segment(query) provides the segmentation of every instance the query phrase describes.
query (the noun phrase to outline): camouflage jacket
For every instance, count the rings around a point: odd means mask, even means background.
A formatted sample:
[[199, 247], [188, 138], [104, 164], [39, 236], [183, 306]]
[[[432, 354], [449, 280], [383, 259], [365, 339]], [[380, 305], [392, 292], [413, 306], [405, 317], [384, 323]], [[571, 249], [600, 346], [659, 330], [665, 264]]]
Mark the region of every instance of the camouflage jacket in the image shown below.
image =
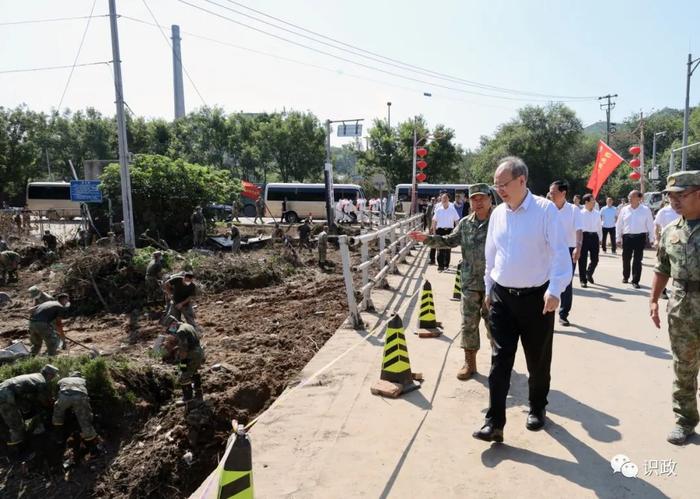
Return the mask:
[[461, 245], [462, 258], [461, 273], [462, 292], [473, 291], [484, 291], [485, 257], [485, 245], [491, 209], [486, 220], [478, 221], [474, 212], [462, 219], [450, 234], [442, 236], [438, 235], [429, 236], [424, 243], [429, 247], [439, 248], [444, 247], [454, 247]]
[[22, 404], [28, 406], [36, 402], [43, 405], [47, 405], [50, 399], [49, 386], [44, 376], [40, 373], [31, 373], [17, 376], [6, 380], [0, 384], [0, 402], [7, 402], [9, 394], [11, 400], [18, 404]]
[[88, 393], [85, 379], [81, 377], [77, 376], [69, 376], [62, 379], [58, 381], [58, 387], [59, 393], [63, 393], [67, 394], [74, 393], [81, 393], [88, 396]]
[[696, 225], [692, 231], [685, 218], [679, 218], [678, 220], [669, 224], [662, 233], [657, 252], [657, 263], [655, 271], [681, 281], [700, 281], [700, 225]]

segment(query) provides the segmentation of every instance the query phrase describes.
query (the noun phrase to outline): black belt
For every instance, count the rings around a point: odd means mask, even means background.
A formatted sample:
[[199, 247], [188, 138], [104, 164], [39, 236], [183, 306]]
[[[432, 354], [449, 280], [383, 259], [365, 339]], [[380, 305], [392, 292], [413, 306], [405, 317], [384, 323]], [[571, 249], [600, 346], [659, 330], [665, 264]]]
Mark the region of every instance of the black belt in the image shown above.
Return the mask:
[[678, 279], [674, 279], [674, 286], [682, 289], [687, 292], [696, 292], [700, 291], [700, 281], [682, 280]]
[[583, 234], [597, 235], [596, 236], [599, 234], [596, 232], [590, 231], [590, 232], [588, 231], [584, 231]]
[[640, 236], [646, 237], [647, 235], [647, 233], [636, 233], [632, 234], [623, 234], [623, 237], [642, 237]]
[[506, 287], [496, 283], [494, 284], [510, 294], [514, 296], [524, 296], [544, 291], [549, 286], [549, 280], [540, 286], [534, 287], [518, 288]]

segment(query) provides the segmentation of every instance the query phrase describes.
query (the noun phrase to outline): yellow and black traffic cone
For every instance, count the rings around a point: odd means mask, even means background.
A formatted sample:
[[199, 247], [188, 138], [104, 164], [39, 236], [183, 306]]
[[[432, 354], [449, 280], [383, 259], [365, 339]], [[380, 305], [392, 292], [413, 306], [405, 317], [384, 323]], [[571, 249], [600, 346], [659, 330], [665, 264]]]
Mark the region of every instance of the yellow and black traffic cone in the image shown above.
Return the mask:
[[248, 436], [243, 427], [234, 422], [234, 440], [226, 457], [221, 472], [219, 480], [219, 490], [218, 499], [253, 499], [252, 456], [251, 444]]
[[422, 381], [422, 376], [411, 372], [408, 350], [402, 322], [398, 315], [394, 315], [388, 324], [385, 334], [385, 341], [380, 379], [371, 389], [373, 394], [395, 398], [403, 394], [421, 387], [414, 380]]
[[462, 291], [461, 288], [461, 269], [462, 261], [457, 265], [456, 274], [453, 291], [453, 295], [452, 300], [461, 300]]

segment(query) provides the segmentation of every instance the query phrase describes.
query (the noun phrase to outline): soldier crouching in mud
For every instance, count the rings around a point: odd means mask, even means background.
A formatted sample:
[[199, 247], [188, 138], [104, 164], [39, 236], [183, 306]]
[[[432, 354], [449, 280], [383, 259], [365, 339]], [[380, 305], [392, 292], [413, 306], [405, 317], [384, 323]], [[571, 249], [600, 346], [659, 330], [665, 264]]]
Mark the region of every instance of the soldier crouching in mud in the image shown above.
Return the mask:
[[182, 389], [182, 400], [177, 402], [178, 406], [183, 406], [188, 410], [203, 403], [202, 379], [199, 371], [205, 359], [205, 355], [195, 328], [189, 324], [173, 320], [168, 330], [169, 336], [165, 344], [165, 353], [162, 361], [177, 364], [180, 372], [177, 382]]

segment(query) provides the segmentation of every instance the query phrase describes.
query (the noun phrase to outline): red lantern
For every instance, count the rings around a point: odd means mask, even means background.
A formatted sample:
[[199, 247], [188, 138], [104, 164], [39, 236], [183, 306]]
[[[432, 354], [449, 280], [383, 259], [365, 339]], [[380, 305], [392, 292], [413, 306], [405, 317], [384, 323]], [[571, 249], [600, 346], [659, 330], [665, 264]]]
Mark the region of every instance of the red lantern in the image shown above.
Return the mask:
[[422, 158], [426, 156], [428, 152], [427, 149], [423, 148], [420, 148], [416, 150], [416, 154], [420, 157]]
[[629, 163], [631, 167], [636, 168], [640, 167], [641, 163], [640, 159], [636, 158], [635, 158], [631, 160], [630, 159]]
[[634, 145], [636, 146], [631, 146], [629, 149], [629, 153], [632, 155], [636, 155], [640, 154], [641, 150], [640, 146]]
[[427, 179], [427, 175], [421, 172], [416, 175], [416, 178], [418, 182], [423, 182]]
[[426, 168], [428, 165], [428, 163], [427, 162], [423, 160], [419, 160], [416, 164], [417, 167], [422, 170]]
[[639, 180], [641, 177], [640, 173], [636, 170], [629, 174], [629, 178], [632, 180]]

